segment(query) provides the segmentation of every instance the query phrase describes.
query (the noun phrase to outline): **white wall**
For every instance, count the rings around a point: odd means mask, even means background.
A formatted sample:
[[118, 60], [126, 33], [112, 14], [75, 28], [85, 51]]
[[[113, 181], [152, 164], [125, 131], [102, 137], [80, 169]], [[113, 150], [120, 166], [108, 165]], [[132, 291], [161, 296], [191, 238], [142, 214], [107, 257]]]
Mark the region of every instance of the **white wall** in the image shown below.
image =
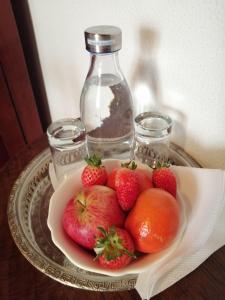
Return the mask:
[[91, 25], [107, 24], [119, 26], [123, 33], [123, 47], [120, 53], [120, 65], [130, 85], [134, 98], [140, 108], [146, 99], [153, 100], [150, 105], [170, 114], [175, 121], [174, 131], [172, 140], [181, 146], [201, 163], [208, 167], [225, 168], [225, 32], [224, 20], [225, 12], [225, 1], [220, 0], [97, 0], [29, 0], [30, 6], [50, 109], [53, 120], [69, 116], [79, 116], [79, 98], [89, 64], [89, 55], [85, 50], [83, 31]]

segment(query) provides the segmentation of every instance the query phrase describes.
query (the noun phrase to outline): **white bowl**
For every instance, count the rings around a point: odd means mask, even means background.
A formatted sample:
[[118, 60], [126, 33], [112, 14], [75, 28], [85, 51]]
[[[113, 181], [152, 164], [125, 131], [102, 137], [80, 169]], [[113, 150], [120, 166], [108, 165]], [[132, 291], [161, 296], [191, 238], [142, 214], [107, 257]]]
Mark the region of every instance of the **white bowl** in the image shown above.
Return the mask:
[[[127, 266], [118, 270], [110, 270], [102, 268], [91, 253], [78, 245], [71, 239], [68, 236], [65, 232], [62, 225], [62, 219], [65, 208], [68, 202], [81, 187], [81, 175], [83, 168], [83, 166], [70, 174], [58, 187], [53, 194], [50, 200], [47, 222], [49, 228], [51, 232], [51, 236], [54, 243], [73, 264], [85, 270], [101, 274], [113, 276], [118, 276], [130, 274], [137, 274], [142, 272], [151, 267], [152, 267], [173, 252], [181, 239], [186, 226], [185, 204], [178, 192], [178, 200], [180, 205], [181, 217], [181, 225], [176, 238], [170, 247], [156, 254], [146, 254], [137, 258], [137, 259], [133, 261]], [[103, 162], [108, 172], [122, 163], [118, 160], [104, 160]], [[145, 166], [139, 164], [139, 167], [145, 168]]]

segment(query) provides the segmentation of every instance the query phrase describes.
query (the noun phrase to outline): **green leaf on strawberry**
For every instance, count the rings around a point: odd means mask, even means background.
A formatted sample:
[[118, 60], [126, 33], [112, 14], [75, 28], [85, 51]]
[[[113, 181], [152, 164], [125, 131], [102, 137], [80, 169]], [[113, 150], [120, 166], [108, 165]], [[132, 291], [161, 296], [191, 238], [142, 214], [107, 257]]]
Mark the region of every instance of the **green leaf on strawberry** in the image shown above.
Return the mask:
[[105, 168], [102, 164], [101, 157], [95, 154], [91, 156], [85, 158], [86, 163], [87, 161], [87, 165], [84, 169], [81, 175], [82, 185], [85, 187], [93, 185], [105, 185], [105, 184], [107, 180], [107, 173]]
[[102, 164], [101, 157], [96, 154], [91, 155], [93, 156], [87, 156], [85, 159], [85, 160], [88, 165], [96, 167], [100, 167]]
[[121, 167], [123, 167], [127, 168], [131, 170], [135, 170], [137, 167], [137, 163], [136, 165], [135, 161], [128, 161], [130, 162], [122, 163], [121, 162]]
[[102, 266], [112, 269], [117, 269], [125, 266], [130, 263], [133, 258], [136, 258], [134, 254], [134, 245], [132, 240], [128, 232], [124, 229], [119, 228], [114, 226], [112, 226], [107, 230], [101, 227], [97, 227], [101, 233], [101, 236], [96, 240], [96, 244], [94, 250], [97, 255], [96, 258]]

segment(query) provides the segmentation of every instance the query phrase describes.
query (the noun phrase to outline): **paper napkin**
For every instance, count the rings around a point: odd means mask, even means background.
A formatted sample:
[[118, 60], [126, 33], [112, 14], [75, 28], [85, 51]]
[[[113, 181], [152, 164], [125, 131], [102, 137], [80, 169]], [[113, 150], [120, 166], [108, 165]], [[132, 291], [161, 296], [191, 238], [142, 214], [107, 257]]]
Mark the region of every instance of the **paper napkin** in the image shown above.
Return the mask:
[[187, 225], [183, 236], [180, 242], [172, 253], [153, 267], [146, 271], [138, 275], [137, 283], [135, 287], [142, 299], [148, 299], [162, 291], [175, 283], [195, 269], [215, 251], [225, 244], [225, 171], [221, 170], [186, 167], [177, 166], [172, 168], [176, 174], [178, 182], [178, 189], [186, 204]]

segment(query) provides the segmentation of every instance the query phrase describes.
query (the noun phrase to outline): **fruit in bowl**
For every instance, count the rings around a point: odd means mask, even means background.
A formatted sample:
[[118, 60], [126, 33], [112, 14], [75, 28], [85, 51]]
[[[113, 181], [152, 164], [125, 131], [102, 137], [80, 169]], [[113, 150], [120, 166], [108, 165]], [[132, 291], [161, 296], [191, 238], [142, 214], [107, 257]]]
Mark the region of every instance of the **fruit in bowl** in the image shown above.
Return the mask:
[[[87, 187], [83, 181], [83, 175], [87, 170], [85, 165], [78, 170], [74, 170], [66, 180], [59, 186], [50, 199], [48, 222], [53, 241], [56, 245], [72, 263], [86, 270], [107, 275], [116, 276], [134, 273], [139, 273], [150, 267], [153, 263], [169, 254], [173, 250], [180, 238], [185, 226], [185, 211], [183, 201], [178, 192], [177, 199], [161, 188], [156, 188], [152, 181], [152, 169], [147, 166], [133, 162], [124, 162], [114, 159], [101, 162], [106, 174], [105, 185], [93, 184]], [[134, 199], [130, 200], [133, 187], [136, 192]], [[124, 199], [119, 199], [122, 187]], [[126, 167], [130, 172], [122, 170]], [[122, 186], [120, 180], [124, 183]]]
[[92, 186], [83, 188], [69, 201], [64, 212], [63, 217], [63, 226], [68, 235], [76, 242], [80, 245], [88, 249], [93, 249], [96, 243], [96, 238], [99, 233], [98, 227], [107, 228], [113, 225], [120, 227], [122, 227], [124, 223], [125, 219], [124, 213], [120, 207], [117, 199], [115, 191], [105, 186], [99, 185], [92, 185]]
[[129, 211], [133, 207], [140, 192], [148, 188], [152, 187], [152, 181], [150, 173], [143, 169], [137, 168], [137, 164], [133, 161], [130, 161], [126, 163], [121, 163], [120, 167], [114, 169], [108, 176], [107, 185], [116, 191], [119, 204], [124, 211]]
[[97, 255], [97, 258], [101, 266], [106, 268], [113, 269], [118, 269], [123, 267], [129, 264], [135, 256], [134, 253], [135, 249], [133, 241], [129, 233], [124, 229], [117, 227], [112, 226], [107, 230], [103, 229], [105, 228], [98, 227], [102, 234], [101, 236], [97, 238], [95, 247], [94, 249]]
[[176, 235], [179, 227], [180, 219], [179, 205], [176, 199], [171, 194], [164, 190], [157, 188], [152, 188], [141, 193], [136, 202], [134, 207], [126, 218], [125, 227], [131, 234], [134, 240], [135, 245], [135, 249], [143, 253], [156, 253], [166, 248], [172, 241]]

